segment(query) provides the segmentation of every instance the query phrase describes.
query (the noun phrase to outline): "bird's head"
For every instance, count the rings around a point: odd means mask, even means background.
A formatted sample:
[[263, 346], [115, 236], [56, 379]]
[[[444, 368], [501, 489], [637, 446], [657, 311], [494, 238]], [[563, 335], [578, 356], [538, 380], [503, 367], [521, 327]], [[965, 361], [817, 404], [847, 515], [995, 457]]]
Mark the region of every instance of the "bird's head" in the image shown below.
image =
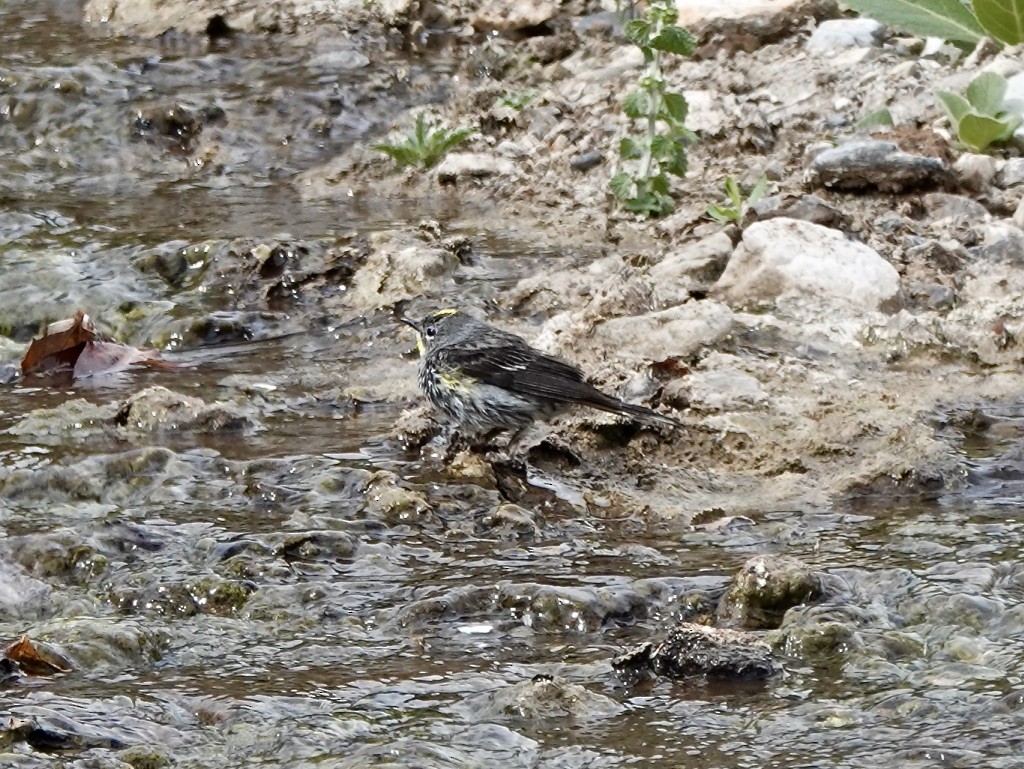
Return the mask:
[[417, 347], [421, 356], [425, 356], [435, 349], [458, 343], [469, 337], [479, 321], [455, 308], [445, 308], [432, 313], [420, 320], [415, 320], [405, 316], [397, 316], [398, 320], [414, 329], [417, 334]]

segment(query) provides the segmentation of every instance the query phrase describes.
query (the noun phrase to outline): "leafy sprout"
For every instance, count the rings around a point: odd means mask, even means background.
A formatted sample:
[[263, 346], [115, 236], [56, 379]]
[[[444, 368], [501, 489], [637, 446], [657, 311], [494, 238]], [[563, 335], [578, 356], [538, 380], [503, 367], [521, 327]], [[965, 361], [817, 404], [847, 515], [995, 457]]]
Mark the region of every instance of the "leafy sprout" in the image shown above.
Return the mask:
[[425, 170], [432, 168], [451, 150], [464, 142], [476, 131], [472, 128], [456, 128], [452, 129], [441, 127], [434, 128], [428, 125], [425, 116], [421, 113], [417, 118], [413, 133], [401, 144], [384, 143], [374, 144], [373, 148], [391, 157], [400, 168], [412, 166]]

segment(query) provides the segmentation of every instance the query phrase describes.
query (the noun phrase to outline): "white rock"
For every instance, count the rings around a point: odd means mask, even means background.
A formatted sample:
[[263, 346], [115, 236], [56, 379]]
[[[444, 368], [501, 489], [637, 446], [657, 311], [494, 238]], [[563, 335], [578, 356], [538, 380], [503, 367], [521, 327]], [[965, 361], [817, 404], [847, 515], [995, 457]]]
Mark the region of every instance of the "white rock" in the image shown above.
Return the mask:
[[854, 47], [869, 47], [879, 45], [884, 28], [882, 24], [870, 18], [855, 18], [828, 20], [821, 22], [804, 45], [808, 50], [817, 51], [831, 51], [836, 49]]
[[471, 18], [470, 22], [474, 28], [507, 32], [541, 25], [548, 21], [555, 15], [557, 8], [554, 2], [547, 0], [487, 0]]
[[800, 220], [778, 218], [754, 224], [747, 228], [724, 273], [714, 288], [714, 293], [734, 305], [750, 305], [789, 299], [813, 299], [856, 310], [878, 310], [883, 303], [894, 298], [900, 290], [899, 276], [895, 268], [868, 246], [848, 240], [841, 232]]
[[969, 189], [976, 190], [981, 190], [990, 185], [995, 177], [999, 166], [997, 159], [991, 156], [974, 153], [963, 153], [954, 164], [954, 172], [962, 184]]
[[740, 18], [760, 14], [771, 14], [784, 13], [790, 7], [798, 5], [802, 0], [729, 0], [725, 3], [720, 0], [676, 0], [676, 6], [679, 13], [678, 23], [683, 26], [691, 26], [698, 22], [722, 18]]
[[438, 179], [444, 181], [454, 181], [461, 177], [482, 177], [511, 174], [515, 169], [515, 164], [509, 159], [485, 153], [452, 153], [446, 156], [436, 168], [435, 173]]
[[725, 337], [733, 327], [733, 313], [724, 304], [709, 300], [688, 303], [662, 311], [638, 316], [609, 319], [594, 329], [594, 343], [614, 351], [617, 357], [628, 362], [656, 362], [674, 358], [688, 357], [704, 346], [713, 344]]

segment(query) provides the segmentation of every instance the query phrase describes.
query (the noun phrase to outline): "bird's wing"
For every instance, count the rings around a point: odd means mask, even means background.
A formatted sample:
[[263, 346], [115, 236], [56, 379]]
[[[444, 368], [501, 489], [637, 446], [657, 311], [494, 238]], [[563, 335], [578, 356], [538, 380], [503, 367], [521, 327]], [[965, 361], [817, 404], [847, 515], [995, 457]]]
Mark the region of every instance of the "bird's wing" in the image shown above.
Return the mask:
[[524, 345], [509, 344], [474, 350], [454, 349], [446, 350], [446, 363], [480, 382], [525, 395], [541, 397], [561, 402], [602, 402], [610, 399], [585, 380], [580, 370], [560, 359], [540, 353]]

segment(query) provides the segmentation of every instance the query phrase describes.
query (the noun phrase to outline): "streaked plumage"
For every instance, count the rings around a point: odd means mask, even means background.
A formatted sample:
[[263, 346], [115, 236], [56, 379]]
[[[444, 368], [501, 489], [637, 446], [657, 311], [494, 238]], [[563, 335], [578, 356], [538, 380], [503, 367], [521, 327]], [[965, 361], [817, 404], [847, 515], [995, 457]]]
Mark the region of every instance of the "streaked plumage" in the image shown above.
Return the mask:
[[522, 338], [494, 327], [455, 309], [446, 309], [433, 313], [420, 321], [402, 317], [398, 319], [416, 330], [420, 355], [419, 384], [430, 402], [449, 417], [458, 428], [475, 433], [482, 433], [495, 428], [521, 429], [538, 419], [546, 419], [575, 405], [584, 405], [633, 418], [646, 423], [679, 426], [680, 422], [643, 407], [626, 403], [602, 392], [587, 381], [580, 370], [567, 362], [534, 349]]

